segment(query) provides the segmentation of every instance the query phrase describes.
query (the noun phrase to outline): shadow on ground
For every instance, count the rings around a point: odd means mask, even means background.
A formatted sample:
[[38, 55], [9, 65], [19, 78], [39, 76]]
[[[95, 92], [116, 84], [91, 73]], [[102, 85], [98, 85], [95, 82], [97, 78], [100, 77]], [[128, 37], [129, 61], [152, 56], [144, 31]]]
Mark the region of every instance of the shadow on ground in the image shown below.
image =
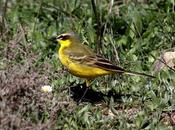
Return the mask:
[[[110, 99], [112, 96], [114, 100], [115, 98], [115, 101], [120, 102], [122, 97], [125, 96], [125, 97], [127, 96], [131, 96], [129, 95], [117, 93], [113, 90], [111, 90], [106, 94], [105, 94], [101, 92], [94, 91], [91, 87], [87, 88], [86, 86], [85, 82], [84, 84], [80, 84], [73, 86], [70, 87], [70, 90], [71, 98], [75, 101], [79, 103], [80, 101], [83, 102], [97, 103], [100, 102], [105, 101], [105, 99]], [[86, 90], [87, 89], [87, 90], [86, 94], [85, 92]], [[85, 95], [83, 94], [85, 93]]]

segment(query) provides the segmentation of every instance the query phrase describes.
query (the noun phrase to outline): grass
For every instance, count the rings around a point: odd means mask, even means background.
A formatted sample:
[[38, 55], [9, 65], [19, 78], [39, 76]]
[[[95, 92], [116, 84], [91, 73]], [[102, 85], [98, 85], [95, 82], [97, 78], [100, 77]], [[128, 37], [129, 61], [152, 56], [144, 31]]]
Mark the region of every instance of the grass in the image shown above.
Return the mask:
[[[8, 130], [9, 129], [118, 129], [122, 130], [129, 129], [173, 129], [175, 123], [174, 102], [174, 91], [175, 77], [174, 69], [164, 69], [157, 73], [154, 69], [154, 63], [159, 56], [167, 50], [174, 50], [174, 44], [175, 40], [174, 33], [175, 24], [174, 5], [174, 1], [165, 1], [153, 0], [142, 2], [134, 1], [130, 0], [117, 2], [118, 1], [93, 0], [89, 1], [73, 0], [69, 1], [65, 0], [45, 0], [35, 1], [23, 0], [11, 1], [5, 0], [0, 3], [1, 10], [0, 21], [0, 31], [1, 35], [0, 40], [0, 101], [0, 129]], [[113, 62], [127, 69], [155, 75], [157, 79], [149, 79], [145, 77], [140, 77], [124, 75], [120, 75], [100, 77], [94, 80], [86, 95], [80, 104], [77, 103], [85, 89], [84, 85], [82, 80], [69, 74], [61, 64], [58, 59], [57, 52], [58, 47], [49, 40], [52, 36], [71, 31], [77, 32], [83, 42], [100, 54], [102, 54]], [[43, 85], [49, 85], [53, 87], [53, 91], [49, 93], [45, 93], [40, 90]]]

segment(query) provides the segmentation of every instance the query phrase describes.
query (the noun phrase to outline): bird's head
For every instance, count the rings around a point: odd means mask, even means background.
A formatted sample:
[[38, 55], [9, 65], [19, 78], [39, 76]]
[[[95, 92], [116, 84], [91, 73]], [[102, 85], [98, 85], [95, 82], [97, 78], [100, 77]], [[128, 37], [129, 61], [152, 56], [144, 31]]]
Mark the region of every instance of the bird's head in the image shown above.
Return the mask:
[[62, 34], [56, 37], [57, 42], [62, 46], [67, 47], [65, 46], [70, 46], [71, 43], [72, 45], [75, 40], [76, 39], [74, 34], [72, 33], [65, 33], [63, 34]]

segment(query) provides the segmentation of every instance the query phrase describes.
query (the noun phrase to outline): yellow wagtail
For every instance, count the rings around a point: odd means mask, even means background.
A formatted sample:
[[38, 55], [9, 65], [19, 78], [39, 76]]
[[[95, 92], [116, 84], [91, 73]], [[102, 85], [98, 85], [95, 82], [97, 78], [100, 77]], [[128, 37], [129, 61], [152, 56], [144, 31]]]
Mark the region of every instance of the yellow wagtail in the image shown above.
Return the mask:
[[62, 34], [56, 37], [58, 44], [59, 42], [61, 46], [58, 51], [60, 62], [66, 67], [70, 73], [78, 77], [83, 78], [86, 80], [86, 84], [87, 88], [90, 84], [90, 81], [96, 77], [105, 75], [118, 73], [121, 74], [126, 73], [124, 74], [134, 75], [138, 75], [147, 76], [152, 78], [156, 78], [154, 76], [143, 73], [135, 72], [127, 70], [124, 69], [111, 63], [110, 61], [100, 56], [95, 53], [89, 48], [85, 45], [81, 44], [80, 40], [72, 33], [64, 33], [66, 34]]

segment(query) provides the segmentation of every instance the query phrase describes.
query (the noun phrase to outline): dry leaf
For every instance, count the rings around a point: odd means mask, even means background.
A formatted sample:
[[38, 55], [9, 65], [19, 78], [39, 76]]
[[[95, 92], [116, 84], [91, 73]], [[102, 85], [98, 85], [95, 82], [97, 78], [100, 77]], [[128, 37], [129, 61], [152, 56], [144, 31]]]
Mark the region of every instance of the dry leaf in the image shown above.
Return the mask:
[[173, 61], [175, 58], [175, 52], [166, 52], [164, 53], [156, 60], [154, 69], [155, 71], [159, 71], [166, 67], [167, 68], [173, 68], [175, 65], [173, 62]]

